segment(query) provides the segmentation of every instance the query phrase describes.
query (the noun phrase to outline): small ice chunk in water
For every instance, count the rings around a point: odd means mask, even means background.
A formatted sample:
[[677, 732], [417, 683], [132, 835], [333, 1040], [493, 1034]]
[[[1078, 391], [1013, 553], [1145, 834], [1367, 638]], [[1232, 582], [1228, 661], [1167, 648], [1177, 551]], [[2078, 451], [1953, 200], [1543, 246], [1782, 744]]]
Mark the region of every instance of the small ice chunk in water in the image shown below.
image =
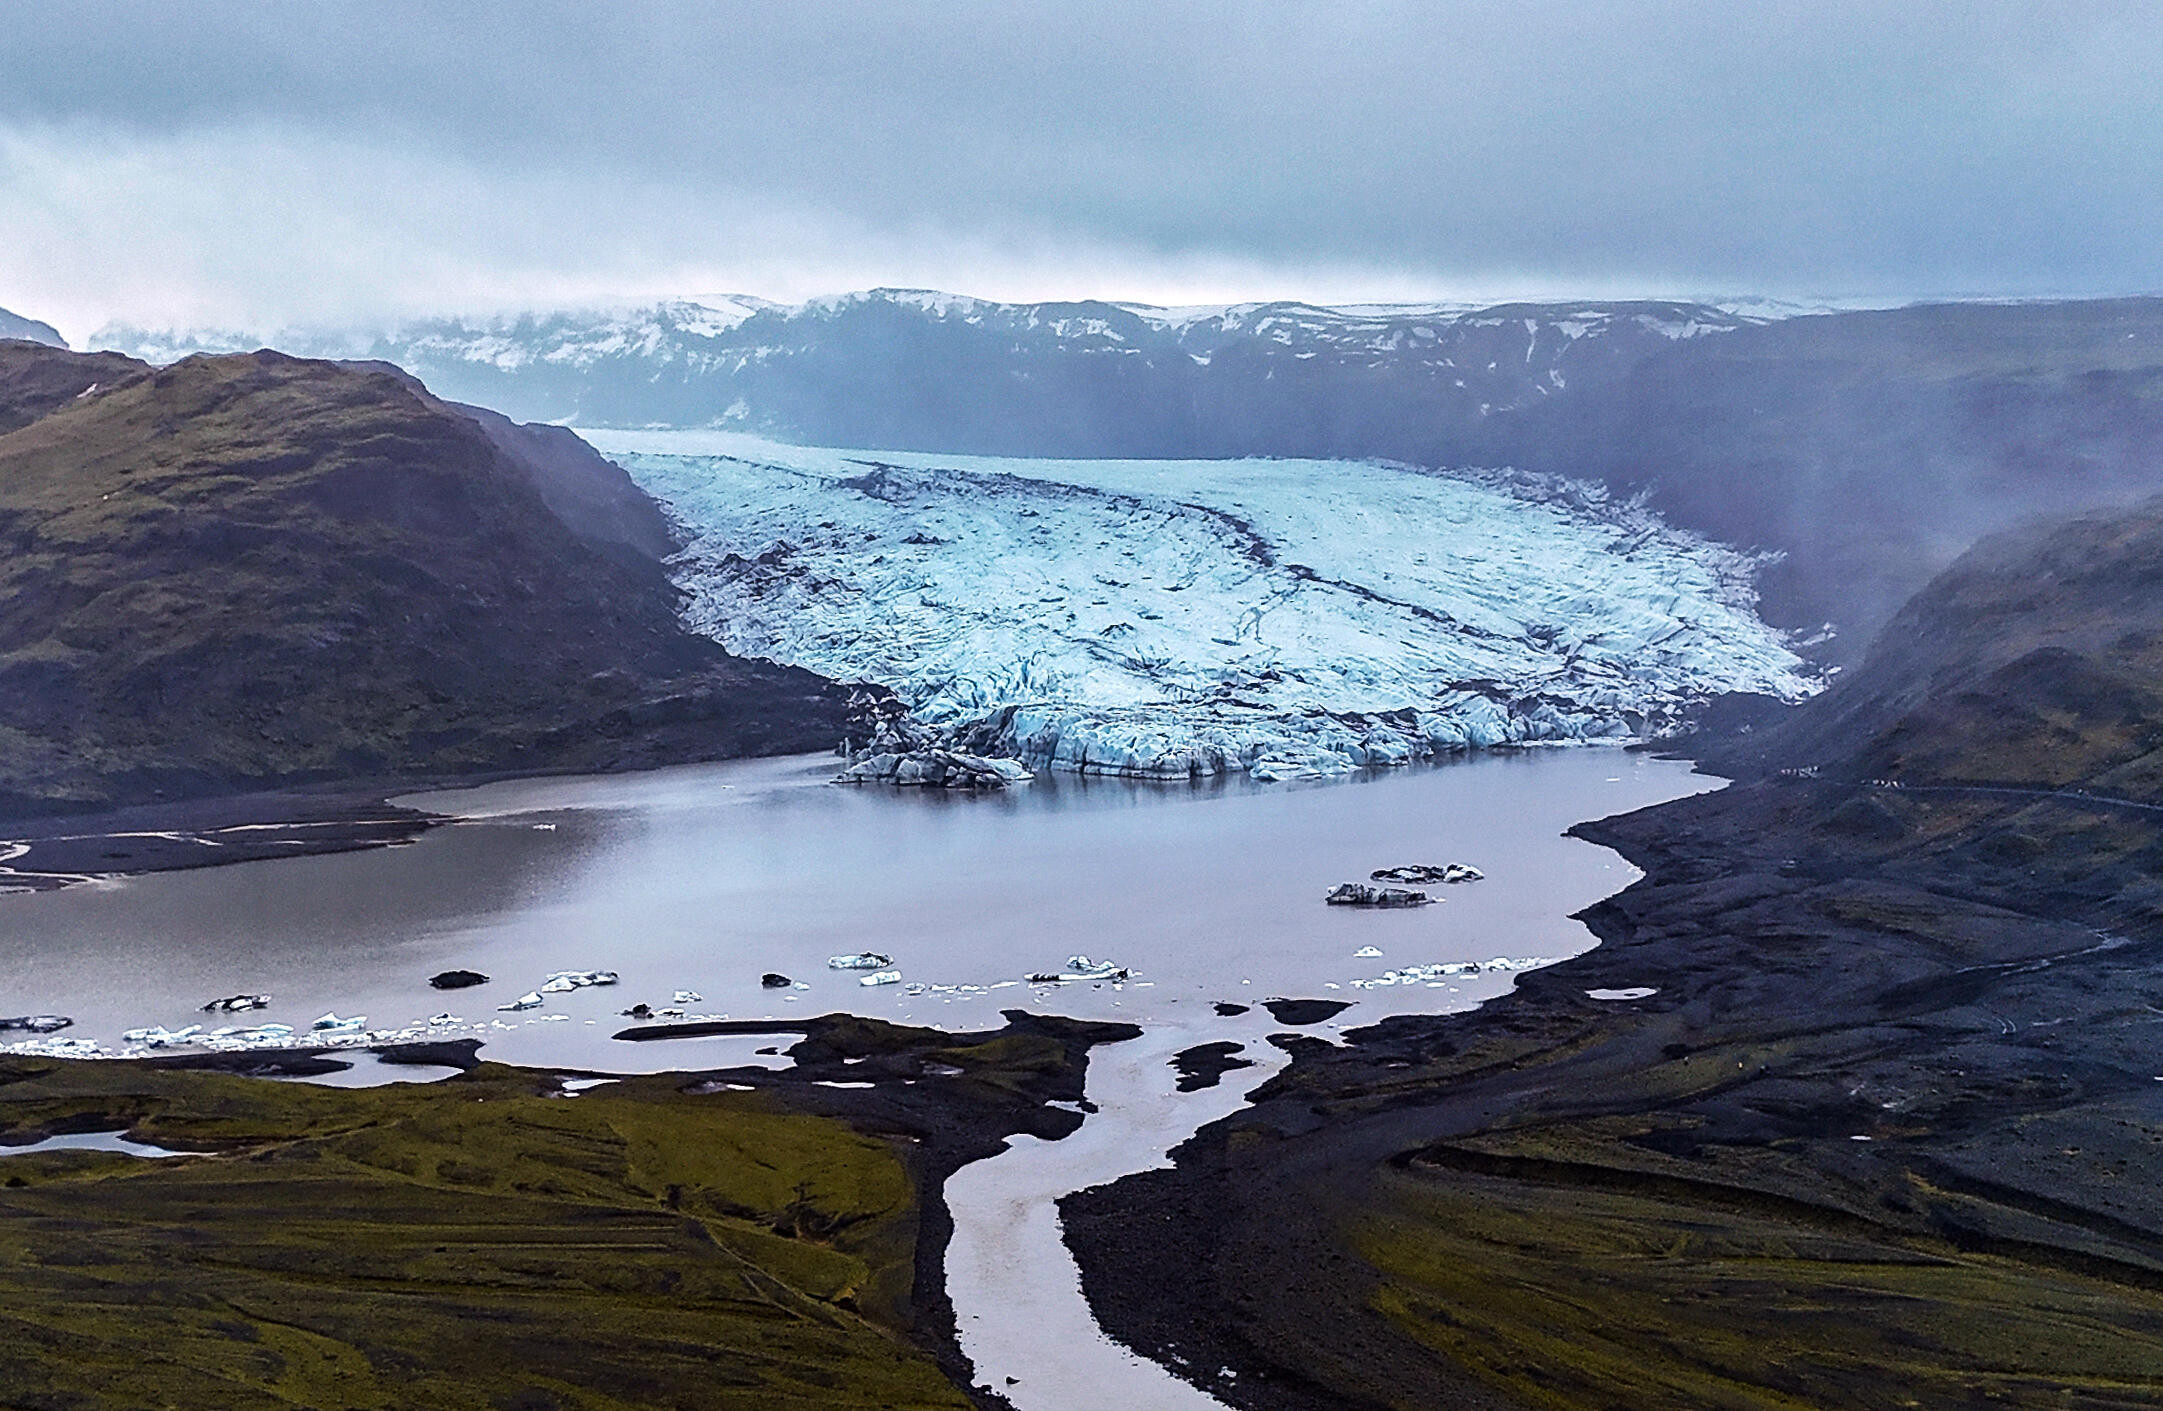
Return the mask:
[[619, 977], [615, 971], [564, 971], [551, 973], [539, 991], [544, 994], [566, 993], [583, 987], [613, 985], [619, 983]]
[[859, 984], [866, 987], [899, 984], [903, 978], [899, 969], [884, 969], [864, 976], [859, 980]]
[[1354, 958], [1380, 958], [1384, 953], [1377, 947], [1370, 945], [1362, 947], [1353, 953]]
[[703, 996], [695, 991], [680, 989], [673, 993], [673, 1002], [677, 1004], [686, 1004], [703, 1002]]
[[500, 1012], [528, 1010], [540, 1007], [545, 1002], [539, 992], [529, 992], [514, 1000], [498, 1007]]
[[122, 1035], [123, 1042], [154, 1047], [165, 1047], [193, 1042], [202, 1032], [200, 1025], [190, 1025], [178, 1030], [171, 1030], [161, 1026], [126, 1030]]
[[355, 1016], [347, 1018], [339, 1018], [333, 1011], [317, 1018], [311, 1025], [312, 1031], [322, 1033], [357, 1033], [364, 1029], [366, 1021], [365, 1016]]
[[829, 968], [840, 970], [880, 970], [893, 965], [893, 958], [887, 954], [868, 952], [831, 956], [828, 961]]

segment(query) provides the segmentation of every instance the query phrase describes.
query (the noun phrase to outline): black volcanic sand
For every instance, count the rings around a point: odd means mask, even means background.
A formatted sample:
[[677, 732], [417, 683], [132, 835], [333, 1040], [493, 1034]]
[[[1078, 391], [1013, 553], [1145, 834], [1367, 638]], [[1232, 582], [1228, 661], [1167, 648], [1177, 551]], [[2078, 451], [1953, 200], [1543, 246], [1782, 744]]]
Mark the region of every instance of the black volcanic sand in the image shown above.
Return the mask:
[[[16, 1145], [61, 1132], [110, 1131], [198, 1156], [154, 1160], [86, 1149], [0, 1155], [0, 1388], [8, 1405], [88, 1407], [774, 1408], [1000, 1406], [997, 1395], [957, 1389], [966, 1376], [940, 1274], [951, 1225], [939, 1189], [959, 1164], [995, 1153], [1010, 1133], [1064, 1136], [1081, 1118], [1046, 1103], [1080, 1098], [1088, 1048], [1137, 1031], [1014, 1013], [1003, 1030], [958, 1035], [842, 1016], [796, 1022], [798, 1071], [743, 1069], [629, 1076], [570, 1095], [562, 1074], [475, 1061], [469, 1044], [382, 1055], [467, 1068], [439, 1082], [341, 1090], [213, 1071], [265, 1055], [127, 1062], [0, 1058], [0, 1142]], [[270, 1066], [290, 1074], [328, 1056], [297, 1054]]]
[[1330, 1000], [1274, 998], [1262, 1001], [1262, 1007], [1279, 1023], [1295, 1026], [1305, 1026], [1325, 1022], [1350, 1007], [1350, 1002]]
[[1226, 1073], [1254, 1066], [1254, 1061], [1236, 1056], [1244, 1050], [1244, 1045], [1234, 1041], [1220, 1041], [1199, 1045], [1183, 1050], [1173, 1056], [1170, 1063], [1178, 1075], [1175, 1085], [1178, 1092], [1193, 1092], [1215, 1087]]
[[444, 821], [441, 816], [384, 803], [379, 793], [347, 791], [262, 793], [130, 808], [91, 815], [0, 823], [0, 839], [28, 847], [0, 869], [0, 890], [51, 890], [85, 876], [156, 872], [404, 844]]
[[[2155, 1406], [2163, 1395], [2163, 923], [2163, 843], [2153, 816], [2081, 800], [1899, 791], [1801, 781], [1741, 786], [1578, 829], [1646, 870], [1645, 879], [1585, 914], [1603, 944], [1575, 961], [1521, 977], [1516, 992], [1468, 1015], [1396, 1017], [1344, 1034], [1348, 1046], [1290, 1043], [1294, 1061], [1243, 1110], [1182, 1146], [1175, 1165], [1066, 1198], [1061, 1204], [1092, 1306], [1113, 1336], [1173, 1367], [1237, 1369], [1208, 1389], [1246, 1408], [1446, 1407]], [[1594, 1002], [1586, 990], [1658, 988], [1638, 1002]]]

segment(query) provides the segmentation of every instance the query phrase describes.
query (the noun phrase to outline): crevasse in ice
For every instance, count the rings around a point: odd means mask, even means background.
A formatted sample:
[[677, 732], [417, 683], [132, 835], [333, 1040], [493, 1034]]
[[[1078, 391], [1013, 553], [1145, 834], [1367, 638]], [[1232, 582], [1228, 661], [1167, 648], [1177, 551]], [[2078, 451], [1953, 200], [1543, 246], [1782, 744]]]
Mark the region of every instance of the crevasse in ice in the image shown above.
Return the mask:
[[1642, 506], [1574, 481], [1496, 473], [1440, 473], [1384, 463], [1271, 459], [1169, 462], [987, 458], [792, 447], [730, 432], [584, 432], [671, 509], [691, 538], [675, 566], [690, 623], [735, 651], [890, 687], [927, 723], [981, 725], [978, 743], [1037, 766], [1159, 777], [1243, 770], [1261, 779], [1320, 774], [1505, 743], [1623, 738], [1659, 732], [1694, 701], [1740, 689], [1797, 699], [1815, 685], [1807, 667], [1754, 611], [1757, 558], [1669, 527]]

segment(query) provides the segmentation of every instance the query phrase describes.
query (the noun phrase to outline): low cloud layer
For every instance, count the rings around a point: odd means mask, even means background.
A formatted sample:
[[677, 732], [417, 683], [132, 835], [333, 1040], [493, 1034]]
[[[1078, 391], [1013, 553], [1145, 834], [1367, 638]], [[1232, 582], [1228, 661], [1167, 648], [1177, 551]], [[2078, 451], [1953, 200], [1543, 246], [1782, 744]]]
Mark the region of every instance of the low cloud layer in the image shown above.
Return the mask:
[[48, 0], [0, 11], [0, 303], [80, 331], [109, 316], [252, 324], [735, 287], [786, 298], [884, 282], [1016, 297], [1473, 297], [1570, 292], [1851, 294], [2139, 292], [2163, 287], [2163, 30], [2146, 4], [1706, 3], [1105, 1], [1067, 6], [1000, 0], [660, 4], [126, 3]]

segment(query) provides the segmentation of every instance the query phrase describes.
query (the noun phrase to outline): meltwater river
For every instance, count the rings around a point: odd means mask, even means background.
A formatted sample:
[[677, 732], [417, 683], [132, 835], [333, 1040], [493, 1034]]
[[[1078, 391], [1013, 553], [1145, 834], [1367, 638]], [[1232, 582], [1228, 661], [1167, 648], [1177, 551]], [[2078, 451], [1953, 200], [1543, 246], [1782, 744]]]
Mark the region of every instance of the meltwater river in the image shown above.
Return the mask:
[[[1283, 1056], [1261, 1039], [1280, 1028], [1258, 1009], [1224, 1018], [1214, 1006], [1284, 996], [1354, 1001], [1321, 1035], [1400, 1012], [1462, 1009], [1508, 989], [1519, 965], [1578, 954], [1592, 938], [1569, 914], [1626, 885], [1636, 874], [1611, 852], [1561, 836], [1568, 825], [1715, 787], [1686, 766], [1602, 746], [1531, 750], [1306, 784], [1158, 784], [1052, 775], [997, 796], [963, 797], [828, 785], [836, 763], [824, 755], [679, 768], [639, 775], [518, 782], [401, 799], [460, 820], [397, 848], [140, 877], [0, 900], [0, 1012], [71, 1014], [76, 1035], [118, 1049], [126, 1029], [203, 1023], [202, 1002], [241, 991], [271, 995], [271, 1008], [240, 1018], [305, 1026], [320, 1014], [364, 1015], [371, 1030], [435, 1025], [437, 1036], [484, 1038], [489, 1058], [597, 1071], [727, 1066], [774, 1041], [725, 1038], [630, 1044], [611, 1039], [635, 1001], [706, 1017], [782, 1019], [843, 1010], [943, 1028], [992, 1028], [1007, 1007], [1138, 1023], [1146, 1037], [1092, 1054], [1088, 1094], [1102, 1109], [1063, 1143], [1031, 1142], [960, 1173], [948, 1188], [957, 1226], [948, 1272], [965, 1351], [1022, 1411], [1110, 1405], [1179, 1408], [1218, 1404], [1097, 1334], [1056, 1227], [1055, 1197], [1161, 1161], [1166, 1149], [1228, 1109]], [[1327, 887], [1391, 864], [1475, 863], [1488, 880], [1432, 890], [1446, 900], [1419, 910], [1363, 913], [1323, 905]], [[1228, 1038], [1258, 1064], [1196, 1094], [1174, 1092], [1171, 1053]], [[621, 983], [555, 995], [530, 1012], [497, 1010], [557, 970], [618, 971]], [[905, 984], [868, 989], [824, 964], [829, 954], [865, 948], [893, 955]], [[1078, 954], [1131, 968], [1125, 984], [1029, 985]], [[426, 977], [459, 966], [495, 977], [479, 989], [436, 993]], [[1502, 961], [1471, 972], [1383, 984], [1411, 967]], [[787, 974], [803, 988], [762, 989], [764, 972]]]

